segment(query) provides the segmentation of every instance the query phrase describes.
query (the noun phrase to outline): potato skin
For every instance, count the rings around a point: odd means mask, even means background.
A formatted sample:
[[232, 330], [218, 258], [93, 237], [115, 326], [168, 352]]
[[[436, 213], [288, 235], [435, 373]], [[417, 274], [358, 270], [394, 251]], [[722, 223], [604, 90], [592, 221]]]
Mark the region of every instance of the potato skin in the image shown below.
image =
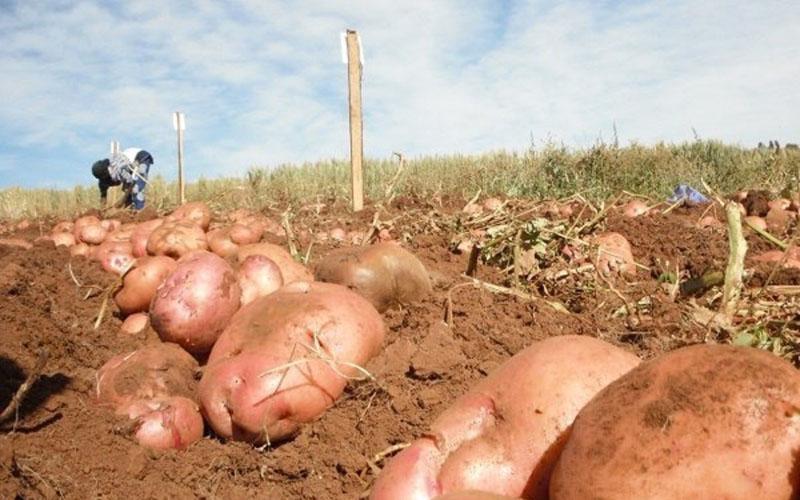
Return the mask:
[[181, 396], [196, 399], [194, 375], [198, 368], [197, 361], [177, 345], [165, 343], [154, 343], [146, 346], [135, 351], [117, 355], [104, 364], [97, 372], [96, 395], [99, 403], [117, 410], [137, 400], [173, 396]]
[[195, 251], [208, 249], [206, 235], [203, 229], [191, 221], [180, 220], [172, 222], [168, 221], [163, 223], [153, 230], [148, 238], [147, 245], [147, 253], [151, 255], [164, 255], [175, 258], [178, 258]]
[[371, 498], [377, 500], [399, 498], [429, 499], [444, 494], [468, 490], [478, 490], [500, 495], [529, 498], [546, 498], [549, 476], [566, 439], [573, 421], [583, 405], [605, 386], [638, 364], [636, 356], [593, 337], [567, 335], [552, 337], [534, 344], [512, 357], [460, 398], [434, 421], [430, 433], [414, 442], [389, 462], [374, 485]]
[[263, 255], [267, 257], [277, 264], [281, 271], [284, 283], [287, 284], [297, 281], [301, 281], [306, 282], [314, 279], [310, 271], [304, 266], [292, 258], [291, 254], [280, 246], [269, 243], [264, 242], [240, 246], [237, 258], [240, 263], [248, 257], [252, 255]]
[[767, 352], [752, 348], [715, 345], [697, 345], [676, 350], [642, 364], [607, 387], [580, 412], [551, 480], [550, 495], [553, 500], [595, 498], [607, 499], [648, 498], [670, 499], [703, 498], [748, 499], [757, 498], [795, 498], [800, 490], [800, 480], [797, 473], [797, 451], [800, 447], [800, 372], [787, 362]]
[[[314, 420], [333, 404], [345, 387], [347, 379], [340, 375], [361, 376], [356, 369], [344, 364], [337, 365], [338, 373], [330, 365], [308, 351], [305, 346], [313, 346], [315, 334], [324, 352], [337, 360], [362, 365], [378, 352], [383, 340], [385, 327], [379, 314], [363, 297], [338, 285], [319, 283], [295, 282], [242, 308], [232, 319], [213, 349], [198, 388], [203, 413], [207, 421], [220, 437], [258, 443], [273, 442], [291, 437], [302, 423]], [[299, 359], [307, 359], [303, 363], [282, 369], [286, 364]]]
[[163, 219], [152, 219], [152, 220], [140, 223], [133, 229], [130, 240], [133, 246], [133, 255], [138, 258], [147, 255], [147, 248], [148, 240], [152, 232], [163, 223]]
[[165, 220], [173, 222], [178, 221], [190, 222], [201, 227], [203, 231], [207, 231], [209, 227], [211, 219], [211, 211], [207, 204], [203, 202], [188, 202], [175, 209]]
[[175, 342], [191, 353], [199, 356], [208, 353], [216, 340], [240, 305], [240, 290], [235, 272], [225, 260], [211, 252], [197, 251], [179, 260], [175, 269], [158, 288], [149, 308], [151, 322], [154, 329], [165, 342]]
[[635, 275], [637, 270], [633, 257], [631, 246], [627, 239], [618, 233], [612, 232], [599, 235], [594, 241], [598, 245], [597, 260], [597, 264], [601, 273], [606, 276], [617, 273], [628, 275]]
[[138, 335], [145, 331], [149, 325], [149, 317], [147, 313], [138, 312], [127, 316], [120, 328], [120, 332], [126, 335]]
[[315, 278], [319, 281], [340, 284], [354, 290], [369, 300], [380, 313], [395, 304], [410, 303], [420, 300], [432, 292], [432, 286], [426, 269], [416, 256], [394, 243], [378, 243], [367, 247], [356, 247], [344, 248], [333, 251], [318, 264], [315, 271]]
[[272, 260], [262, 255], [251, 255], [244, 260], [240, 265], [238, 271], [238, 279], [241, 291], [241, 302], [242, 306], [246, 305], [256, 299], [270, 294], [280, 289], [283, 285], [283, 280], [280, 269]]
[[177, 267], [177, 261], [165, 256], [147, 256], [138, 259], [134, 268], [125, 275], [122, 288], [115, 294], [114, 299], [121, 312], [125, 315], [147, 311], [158, 288]]

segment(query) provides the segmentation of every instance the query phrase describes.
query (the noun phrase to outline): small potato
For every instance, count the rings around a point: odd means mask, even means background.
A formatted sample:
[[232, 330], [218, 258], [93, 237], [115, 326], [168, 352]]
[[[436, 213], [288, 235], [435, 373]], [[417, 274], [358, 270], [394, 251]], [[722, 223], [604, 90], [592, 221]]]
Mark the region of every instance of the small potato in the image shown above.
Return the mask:
[[23, 231], [31, 227], [31, 222], [27, 219], [23, 219], [17, 223], [16, 228], [19, 230]]
[[76, 241], [74, 237], [71, 232], [56, 232], [52, 234], [51, 238], [54, 244], [58, 246], [70, 247], [76, 244]]
[[749, 226], [753, 227], [762, 231], [767, 231], [767, 224], [764, 218], [756, 216], [748, 216], [744, 218], [745, 226]]
[[147, 256], [138, 259], [134, 268], [125, 275], [122, 288], [115, 294], [114, 299], [121, 312], [125, 315], [147, 311], [158, 288], [177, 267], [177, 262], [167, 256]]
[[131, 234], [130, 240], [133, 246], [133, 255], [138, 258], [147, 255], [147, 244], [151, 233], [163, 223], [163, 219], [154, 219], [137, 224]]
[[765, 218], [765, 220], [768, 230], [774, 234], [780, 236], [784, 235], [789, 229], [794, 218], [792, 212], [778, 206], [775, 206], [769, 210]]
[[342, 393], [349, 378], [364, 376], [355, 366], [362, 366], [377, 353], [383, 340], [385, 328], [379, 314], [363, 297], [341, 286], [323, 283], [295, 282], [242, 308], [232, 319], [212, 350], [198, 388], [203, 414], [220, 437], [259, 443], [288, 439], [298, 430], [301, 424], [318, 418]]
[[74, 245], [70, 247], [70, 255], [75, 256], [80, 256], [88, 258], [92, 258], [93, 250], [90, 246], [82, 242], [79, 242]]
[[144, 332], [149, 325], [149, 317], [147, 313], [136, 313], [128, 316], [123, 322], [120, 328], [120, 332], [126, 335], [138, 335]]
[[427, 271], [422, 263], [411, 253], [394, 243], [379, 243], [366, 247], [355, 247], [340, 249], [332, 252], [318, 264], [314, 277], [319, 281], [340, 284], [352, 289], [368, 299], [380, 313], [393, 305], [419, 301], [431, 293], [432, 287]]
[[606, 387], [581, 410], [551, 478], [549, 494], [552, 500], [599, 498], [607, 500], [624, 499], [796, 499], [800, 481], [797, 474], [797, 454], [800, 447], [800, 372], [788, 362], [768, 352], [756, 348], [701, 344], [676, 350], [642, 364]]
[[137, 400], [117, 412], [134, 420], [134, 437], [139, 444], [148, 448], [161, 450], [172, 449], [184, 449], [202, 438], [204, 425], [197, 403], [185, 397], [176, 396]]
[[256, 299], [270, 294], [276, 291], [283, 286], [283, 280], [280, 269], [272, 260], [262, 255], [251, 255], [244, 260], [240, 265], [238, 272], [238, 280], [241, 291], [241, 302], [242, 306], [246, 305]]
[[374, 485], [371, 498], [375, 500], [402, 498], [429, 499], [445, 494], [469, 490], [478, 490], [500, 495], [529, 498], [546, 498], [550, 474], [569, 434], [574, 419], [583, 406], [607, 385], [640, 363], [636, 356], [592, 337], [568, 335], [553, 337], [536, 343], [512, 357], [459, 399], [433, 422], [431, 431], [389, 461]]
[[635, 275], [637, 270], [633, 257], [631, 246], [627, 239], [618, 233], [611, 232], [599, 235], [594, 241], [598, 246], [597, 264], [601, 273], [607, 276], [613, 274], [619, 273], [629, 275]]
[[225, 260], [215, 254], [205, 251], [197, 251], [179, 260], [175, 269], [158, 288], [149, 308], [151, 322], [154, 329], [165, 342], [175, 342], [194, 355], [201, 356], [208, 353], [234, 313], [239, 309], [241, 293], [235, 272]]
[[107, 230], [102, 227], [99, 222], [95, 224], [87, 224], [80, 227], [79, 236], [79, 240], [92, 245], [98, 245], [103, 242], [108, 234]]
[[183, 396], [195, 400], [195, 373], [198, 369], [197, 361], [185, 351], [175, 344], [157, 343], [146, 346], [135, 351], [115, 356], [98, 370], [96, 378], [96, 395], [100, 404], [116, 410], [138, 400], [172, 396]]
[[297, 281], [313, 281], [313, 275], [305, 266], [294, 260], [289, 252], [285, 250], [281, 247], [270, 243], [263, 242], [255, 244], [241, 246], [237, 255], [238, 261], [241, 263], [248, 257], [252, 255], [263, 255], [267, 257], [277, 264], [281, 271], [284, 283], [287, 284]]
[[632, 218], [638, 217], [644, 215], [649, 211], [649, 206], [643, 201], [638, 199], [634, 199], [627, 203], [623, 208], [623, 213], [625, 217]]
[[339, 227], [335, 227], [329, 233], [329, 238], [335, 241], [342, 242], [346, 240], [347, 234], [345, 230]]
[[209, 227], [211, 219], [211, 212], [208, 206], [203, 202], [188, 202], [175, 209], [166, 219], [168, 221], [186, 221], [191, 222], [201, 227], [203, 231], [207, 231]]
[[148, 238], [147, 247], [147, 253], [151, 255], [164, 255], [175, 258], [178, 258], [195, 251], [208, 249], [206, 235], [202, 228], [193, 222], [182, 220], [173, 222], [166, 221], [153, 230]]

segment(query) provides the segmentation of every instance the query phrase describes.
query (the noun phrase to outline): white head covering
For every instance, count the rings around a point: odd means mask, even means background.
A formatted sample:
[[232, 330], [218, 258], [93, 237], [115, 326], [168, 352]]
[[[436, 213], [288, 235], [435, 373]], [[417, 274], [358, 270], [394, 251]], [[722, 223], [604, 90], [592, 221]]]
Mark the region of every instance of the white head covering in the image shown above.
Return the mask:
[[127, 148], [121, 153], [132, 163], [134, 163], [137, 155], [142, 150], [137, 148]]

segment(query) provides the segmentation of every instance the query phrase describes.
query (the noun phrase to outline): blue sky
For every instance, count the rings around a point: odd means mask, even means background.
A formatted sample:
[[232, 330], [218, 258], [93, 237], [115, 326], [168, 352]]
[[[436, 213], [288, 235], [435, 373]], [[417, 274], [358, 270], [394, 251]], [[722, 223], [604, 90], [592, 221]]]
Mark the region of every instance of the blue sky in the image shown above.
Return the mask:
[[159, 173], [174, 177], [176, 150], [171, 114], [175, 109], [186, 113], [186, 163], [189, 178], [242, 174], [248, 167], [348, 157], [345, 65], [341, 64], [339, 33], [347, 27], [360, 31], [364, 49], [365, 150], [368, 156], [387, 157], [395, 150], [409, 155], [467, 153], [499, 149], [521, 150], [550, 139], [575, 147], [610, 138], [615, 123], [621, 143], [691, 140], [693, 127], [700, 136], [753, 146], [759, 141], [800, 142], [800, 17], [797, 1], [646, 1], [434, 0], [179, 1], [145, 0], [128, 2], [0, 0], [0, 186], [67, 186], [91, 183], [90, 164], [107, 154], [111, 139], [150, 150]]

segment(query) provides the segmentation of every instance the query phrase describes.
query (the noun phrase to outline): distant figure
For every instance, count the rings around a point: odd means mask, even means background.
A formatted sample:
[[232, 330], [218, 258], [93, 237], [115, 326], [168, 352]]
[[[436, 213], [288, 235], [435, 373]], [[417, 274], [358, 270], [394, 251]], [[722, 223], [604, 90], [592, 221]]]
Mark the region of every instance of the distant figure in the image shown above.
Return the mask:
[[145, 203], [145, 191], [150, 166], [154, 163], [150, 152], [136, 148], [129, 148], [119, 153], [115, 153], [110, 158], [99, 160], [92, 165], [92, 174], [98, 179], [101, 201], [104, 206], [107, 201], [107, 193], [110, 186], [122, 186], [124, 196], [115, 204], [115, 208], [123, 207], [138, 210], [144, 209]]

